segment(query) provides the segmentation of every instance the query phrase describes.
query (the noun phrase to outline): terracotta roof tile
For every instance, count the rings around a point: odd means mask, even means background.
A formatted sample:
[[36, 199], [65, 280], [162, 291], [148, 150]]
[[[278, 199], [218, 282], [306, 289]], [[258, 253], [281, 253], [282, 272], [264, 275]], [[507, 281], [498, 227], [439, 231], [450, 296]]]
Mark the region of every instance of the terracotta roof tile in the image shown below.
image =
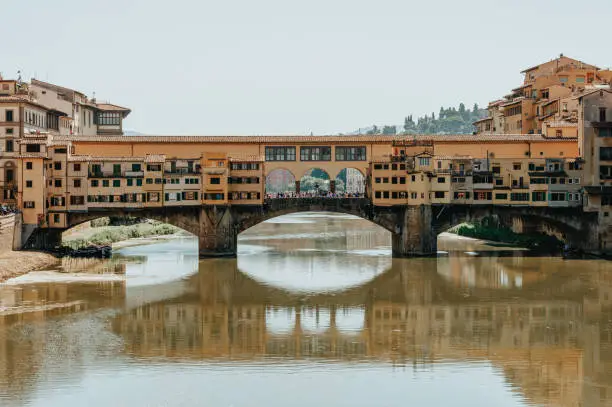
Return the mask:
[[104, 157], [85, 155], [74, 155], [69, 157], [68, 161], [71, 162], [130, 162], [143, 162], [145, 157]]
[[386, 135], [362, 135], [340, 136], [54, 136], [57, 141], [126, 143], [166, 143], [221, 144], [268, 144], [272, 145], [287, 144], [353, 143], [389, 144], [394, 141], [410, 141], [414, 140], [421, 141], [446, 142], [504, 142], [547, 141], [546, 137], [536, 134], [494, 134], [464, 135], [412, 135], [408, 136]]

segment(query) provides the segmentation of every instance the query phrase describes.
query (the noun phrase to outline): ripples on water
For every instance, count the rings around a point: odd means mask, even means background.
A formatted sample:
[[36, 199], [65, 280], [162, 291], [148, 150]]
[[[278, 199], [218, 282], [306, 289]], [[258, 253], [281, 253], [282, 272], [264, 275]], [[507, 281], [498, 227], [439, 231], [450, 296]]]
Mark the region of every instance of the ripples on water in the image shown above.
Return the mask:
[[440, 237], [441, 255], [436, 259], [391, 259], [389, 233], [365, 221], [344, 215], [309, 213], [278, 218], [253, 228], [240, 236], [239, 259], [198, 260], [196, 239], [180, 239], [122, 249], [110, 260], [64, 260], [60, 271], [32, 273], [0, 286], [0, 406], [61, 406], [373, 406], [436, 405], [513, 406], [530, 405], [597, 406], [612, 405], [612, 346], [612, 267], [608, 262], [526, 256], [514, 248], [495, 248], [471, 241]]

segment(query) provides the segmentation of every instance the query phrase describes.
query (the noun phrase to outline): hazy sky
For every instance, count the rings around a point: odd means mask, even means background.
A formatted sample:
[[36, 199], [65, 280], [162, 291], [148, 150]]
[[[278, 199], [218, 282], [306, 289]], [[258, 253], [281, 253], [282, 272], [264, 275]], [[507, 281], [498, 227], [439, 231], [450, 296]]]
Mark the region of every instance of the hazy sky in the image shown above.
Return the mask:
[[609, 0], [595, 0], [585, 4], [561, 0], [462, 0], [212, 0], [2, 0], [0, 71], [7, 77], [14, 77], [20, 68], [28, 81], [32, 76], [69, 87], [133, 109], [125, 127], [149, 134], [329, 134], [348, 131], [373, 124], [400, 123], [407, 114], [438, 113], [440, 106], [478, 103], [483, 105], [521, 83], [521, 69], [552, 59], [561, 53], [604, 67], [612, 65], [609, 40], [611, 11]]

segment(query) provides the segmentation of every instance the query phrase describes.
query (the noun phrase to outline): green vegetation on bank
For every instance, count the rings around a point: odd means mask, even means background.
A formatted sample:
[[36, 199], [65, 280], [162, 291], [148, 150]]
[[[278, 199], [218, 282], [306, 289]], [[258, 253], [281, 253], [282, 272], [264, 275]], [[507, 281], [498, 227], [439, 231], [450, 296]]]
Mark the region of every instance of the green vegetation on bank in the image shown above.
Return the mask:
[[63, 246], [74, 250], [96, 245], [109, 245], [113, 243], [135, 238], [140, 238], [175, 234], [182, 230], [172, 225], [154, 222], [143, 222], [119, 226], [114, 226], [102, 218], [103, 220], [93, 223], [101, 226], [93, 227], [85, 233], [78, 234], [65, 238], [63, 242]]
[[557, 250], [563, 248], [563, 243], [555, 237], [541, 233], [527, 234], [519, 234], [514, 232], [509, 228], [498, 224], [493, 220], [485, 219], [481, 222], [475, 223], [463, 223], [449, 230], [449, 232], [462, 236], [479, 239], [505, 243], [510, 245], [534, 249], [553, 250]]

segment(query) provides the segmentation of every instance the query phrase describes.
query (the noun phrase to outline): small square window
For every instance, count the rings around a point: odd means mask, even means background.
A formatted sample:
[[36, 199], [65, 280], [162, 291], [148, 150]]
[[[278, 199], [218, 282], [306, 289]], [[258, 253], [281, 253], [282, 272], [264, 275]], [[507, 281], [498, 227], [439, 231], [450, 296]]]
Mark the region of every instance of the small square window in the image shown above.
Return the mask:
[[26, 169], [28, 170], [32, 170], [33, 168], [33, 162], [26, 162]]
[[26, 187], [28, 188], [32, 188], [33, 184], [33, 181], [29, 180], [27, 180], [26, 183]]

